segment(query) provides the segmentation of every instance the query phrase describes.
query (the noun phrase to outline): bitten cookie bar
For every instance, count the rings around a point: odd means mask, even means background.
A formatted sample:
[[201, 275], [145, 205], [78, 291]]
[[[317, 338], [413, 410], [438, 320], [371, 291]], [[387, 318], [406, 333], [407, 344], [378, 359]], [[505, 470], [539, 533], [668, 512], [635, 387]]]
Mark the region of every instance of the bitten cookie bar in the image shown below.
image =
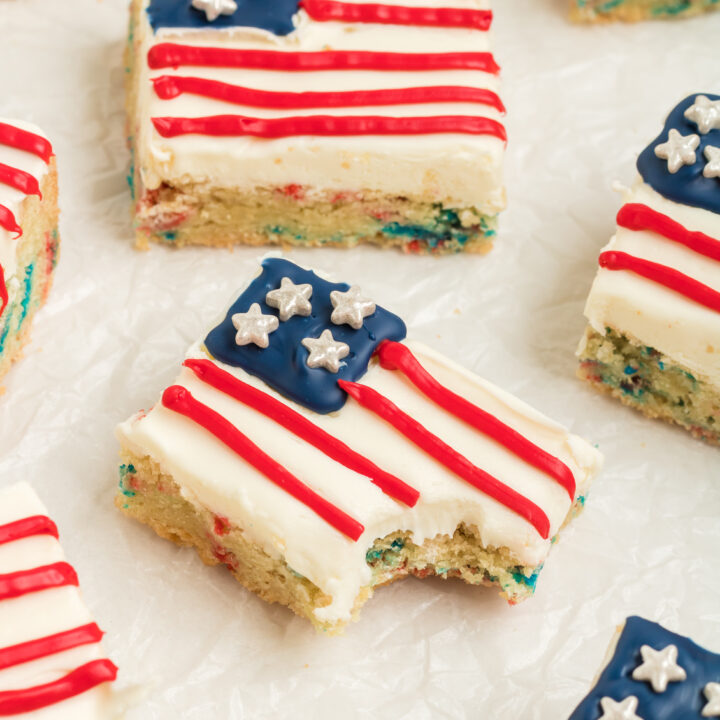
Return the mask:
[[720, 0], [570, 0], [570, 12], [572, 20], [580, 22], [599, 22], [617, 20], [633, 22], [650, 19], [674, 19], [695, 16], [714, 9], [720, 9]]
[[648, 415], [679, 424], [693, 434], [716, 444], [720, 442], [720, 95], [694, 95], [682, 101], [670, 114], [662, 133], [638, 158], [639, 181], [625, 193], [625, 203], [617, 217], [617, 232], [598, 258], [600, 267], [584, 310], [590, 324], [579, 348], [580, 377]]
[[56, 165], [51, 145], [37, 127], [20, 121], [0, 120], [0, 379], [6, 374], [12, 364], [20, 355], [27, 339], [34, 314], [44, 302], [49, 291], [58, 252], [58, 202]]
[[270, 3], [194, 0], [134, 0], [128, 52], [128, 133], [133, 156], [132, 180], [138, 246], [145, 247], [149, 240], [180, 246], [191, 244], [226, 246], [238, 243], [349, 247], [365, 242], [410, 252], [484, 252], [490, 248], [497, 216], [506, 203], [501, 170], [506, 142], [497, 64], [491, 52], [491, 15], [487, 0], [420, 1], [384, 4], [319, 0], [282, 0]]
[[635, 616], [628, 618], [612, 643], [603, 669], [592, 690], [571, 715], [569, 720], [690, 720], [720, 717], [720, 655], [707, 651], [688, 638], [671, 632], [656, 623]]
[[365, 296], [357, 286], [331, 282], [284, 259], [265, 259], [259, 272], [203, 341], [191, 348], [178, 379], [149, 412], [137, 414], [118, 428], [123, 457], [118, 507], [176, 543], [196, 546], [205, 563], [224, 563], [241, 583], [268, 601], [283, 603], [324, 631], [339, 632], [378, 586], [410, 575], [458, 577], [471, 584], [496, 586], [511, 604], [532, 595], [538, 575], [559, 530], [583, 504], [591, 480], [602, 464], [596, 449], [511, 396], [421, 344], [407, 341], [404, 321]]
[[0, 490], [0, 716], [61, 720], [107, 720], [118, 717], [111, 684], [116, 679], [117, 669], [106, 657], [101, 644], [102, 633], [82, 601], [75, 570], [67, 563], [58, 539], [58, 528], [47, 515], [47, 511], [29, 485], [22, 483]]

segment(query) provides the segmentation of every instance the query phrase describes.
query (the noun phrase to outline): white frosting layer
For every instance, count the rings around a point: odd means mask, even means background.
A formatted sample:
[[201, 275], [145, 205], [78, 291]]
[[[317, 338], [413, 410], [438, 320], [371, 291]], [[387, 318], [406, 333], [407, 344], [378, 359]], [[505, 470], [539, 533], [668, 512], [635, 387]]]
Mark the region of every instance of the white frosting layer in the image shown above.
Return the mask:
[[[161, 29], [154, 35], [144, 12], [137, 33], [140, 39], [137, 78], [139, 86], [136, 148], [142, 183], [151, 190], [163, 183], [197, 182], [243, 190], [297, 184], [321, 190], [353, 191], [363, 189], [396, 195], [429, 195], [456, 207], [475, 206], [492, 215], [504, 207], [505, 200], [502, 182], [504, 143], [496, 137], [450, 134], [414, 136], [294, 137], [271, 140], [248, 137], [218, 138], [193, 135], [164, 140], [153, 128], [151, 117], [196, 117], [226, 114], [238, 114], [264, 118], [304, 115], [363, 115], [410, 116], [471, 115], [501, 120], [500, 113], [491, 107], [472, 103], [441, 103], [393, 106], [279, 111], [231, 104], [187, 94], [171, 100], [159, 100], [151, 86], [150, 78], [166, 75], [203, 77], [257, 89], [276, 91], [341, 91], [447, 85], [461, 85], [498, 91], [498, 77], [478, 71], [397, 72], [342, 71], [332, 72], [275, 72], [260, 70], [187, 67], [149, 71], [146, 59], [150, 46], [159, 42], [176, 42], [192, 45], [297, 51], [342, 50], [365, 50], [419, 53], [462, 51], [479, 52], [491, 50], [490, 32], [466, 29], [313, 22], [302, 10], [298, 16], [298, 30], [283, 38], [256, 29], [208, 30]], [[489, 3], [478, 0], [458, 0], [440, 5], [484, 10]], [[415, 0], [397, 5], [438, 6], [438, 2]]]
[[[48, 166], [41, 158], [32, 153], [9, 147], [0, 143], [0, 162], [13, 168], [29, 173], [41, 184], [48, 171]], [[17, 281], [19, 241], [14, 233], [9, 232], [0, 225], [0, 265], [3, 269], [6, 283], [10, 289]], [[24, 193], [8, 185], [0, 183], [0, 204], [8, 208], [14, 215], [17, 223], [22, 227], [22, 215], [21, 206], [26, 197]], [[0, 122], [46, 137], [38, 127], [29, 123], [16, 120], [11, 120], [0, 118]]]
[[[28, 594], [14, 599], [0, 601], [0, 649], [66, 631], [94, 622], [76, 587], [63, 587]], [[87, 662], [107, 658], [100, 643], [75, 648], [16, 666], [0, 670], [0, 692], [28, 688], [56, 681]], [[34, 712], [12, 716], [36, 720], [106, 720], [117, 717], [116, 705], [110, 685], [106, 683], [76, 697]], [[59, 542], [52, 536], [37, 536], [0, 545], [0, 574], [22, 571], [66, 560]], [[29, 485], [22, 483], [0, 490], [0, 525], [37, 515], [48, 515], [47, 510]]]
[[[594, 329], [604, 334], [607, 326], [629, 334], [645, 345], [655, 348], [673, 362], [683, 365], [700, 378], [720, 388], [720, 314], [652, 281], [628, 271], [616, 271], [600, 268], [586, 304], [585, 314]], [[652, 232], [644, 231], [637, 232], [618, 227], [616, 233], [603, 251], [611, 250], [625, 252], [640, 258], [672, 267], [720, 292], [720, 263]], [[639, 179], [634, 187], [624, 192], [625, 203], [642, 203], [668, 216], [691, 231], [700, 231], [720, 241], [720, 215], [708, 211], [679, 204], [664, 198]]]
[[[460, 523], [477, 527], [485, 546], [507, 547], [522, 566], [541, 566], [551, 546], [528, 522], [465, 482], [351, 399], [340, 412], [321, 416], [282, 397], [253, 375], [215, 361], [219, 367], [290, 406], [387, 471], [406, 481], [420, 492], [420, 501], [411, 509], [391, 499], [365, 477], [345, 468], [269, 419], [199, 380], [192, 371], [183, 368], [177, 380], [198, 400], [218, 412], [299, 479], [364, 525], [365, 531], [357, 542], [351, 541], [294, 498], [280, 489], [200, 426], [157, 403], [149, 413], [133, 417], [118, 428], [118, 436], [135, 454], [151, 457], [178, 482], [185, 498], [225, 517], [244, 529], [246, 536], [272, 556], [284, 558], [288, 565], [333, 597], [332, 604], [316, 613], [324, 621], [348, 619], [358, 591], [372, 579], [364, 556], [375, 540], [398, 530], [410, 531], [418, 544], [439, 534], [452, 535]], [[551, 522], [551, 537], [558, 531], [572, 504], [567, 492], [555, 481], [426, 399], [402, 376], [373, 364], [360, 382], [380, 392], [477, 465], [542, 507]], [[492, 414], [568, 465], [576, 479], [578, 496], [584, 494], [601, 464], [601, 455], [594, 448], [518, 400], [420, 344], [407, 343], [419, 360], [440, 382]], [[207, 357], [200, 343], [189, 351], [189, 357]]]

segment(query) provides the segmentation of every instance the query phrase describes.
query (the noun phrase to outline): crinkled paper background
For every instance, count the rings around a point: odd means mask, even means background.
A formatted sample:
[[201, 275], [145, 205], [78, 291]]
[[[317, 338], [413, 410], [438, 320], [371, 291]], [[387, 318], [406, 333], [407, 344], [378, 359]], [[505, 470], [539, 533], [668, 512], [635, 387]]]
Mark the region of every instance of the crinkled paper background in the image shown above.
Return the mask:
[[32, 119], [43, 127], [55, 143], [61, 175], [63, 251], [50, 301], [37, 320], [25, 360], [9, 375], [0, 404], [0, 486], [22, 479], [31, 480], [58, 521], [67, 553], [78, 568], [87, 600], [108, 633], [105, 643], [127, 683], [154, 683], [145, 704], [131, 719], [219, 718], [223, 720], [301, 718], [563, 720], [586, 692], [615, 627], [628, 613], [644, 614], [720, 652], [720, 452], [594, 394], [574, 378], [574, 350], [584, 327], [583, 304], [620, 201], [611, 182], [633, 180], [635, 156], [658, 131], [667, 110], [692, 91], [720, 92], [720, 14], [683, 22], [580, 28], [567, 24], [564, 0], [506, 0], [496, 3], [497, 54], [503, 66], [510, 138], [507, 160], [509, 204], [495, 249], [488, 257], [421, 258], [371, 250], [290, 252], [289, 257], [358, 283], [381, 303], [403, 315], [415, 335], [513, 392], [599, 445], [607, 459], [584, 513], [563, 535], [545, 567], [535, 599], [511, 609], [490, 591], [450, 581], [410, 579], [379, 591], [344, 637], [325, 638], [283, 608], [267, 605], [237, 585], [223, 569], [204, 567], [192, 551], [177, 549], [113, 509], [117, 462], [114, 424], [153, 401], [172, 379], [186, 347], [224, 305], [254, 263], [258, 250], [133, 250], [126, 173], [122, 54], [126, 24], [126, 0], [0, 0], [0, 115]]

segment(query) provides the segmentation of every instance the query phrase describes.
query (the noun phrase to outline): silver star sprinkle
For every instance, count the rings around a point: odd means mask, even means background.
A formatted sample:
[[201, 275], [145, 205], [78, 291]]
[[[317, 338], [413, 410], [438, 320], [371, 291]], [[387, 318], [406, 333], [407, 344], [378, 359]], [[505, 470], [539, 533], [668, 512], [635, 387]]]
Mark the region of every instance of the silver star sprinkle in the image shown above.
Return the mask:
[[351, 286], [347, 292], [333, 291], [330, 294], [330, 298], [333, 305], [334, 309], [331, 315], [331, 321], [338, 325], [347, 324], [354, 329], [358, 330], [362, 327], [364, 318], [373, 314], [376, 309], [375, 303], [361, 295], [361, 289], [357, 286]]
[[685, 111], [684, 117], [696, 124], [700, 133], [706, 134], [715, 129], [720, 129], [720, 101], [712, 101], [704, 95], [700, 95], [695, 98], [695, 103]]
[[312, 307], [309, 299], [312, 294], [312, 285], [308, 284], [302, 284], [296, 285], [287, 277], [282, 277], [280, 288], [275, 289], [268, 292], [265, 300], [268, 305], [279, 310], [279, 316], [281, 321], [285, 322], [295, 315], [308, 316], [312, 313]]
[[704, 695], [708, 701], [702, 711], [702, 717], [720, 717], [720, 683], [716, 682], [708, 682], [704, 688]]
[[720, 147], [706, 146], [704, 153], [705, 157], [708, 161], [703, 171], [703, 176], [707, 178], [720, 178]]
[[237, 3], [233, 0], [192, 0], [192, 7], [198, 10], [205, 12], [206, 18], [209, 22], [213, 22], [221, 15], [232, 15], [238, 8]]
[[620, 702], [618, 702], [608, 697], [603, 697], [600, 702], [603, 714], [598, 720], [644, 720], [635, 713], [638, 706], [638, 699], [634, 696], [630, 696], [624, 700]]
[[349, 346], [343, 342], [335, 341], [331, 331], [327, 329], [324, 330], [319, 338], [306, 338], [302, 340], [302, 345], [307, 348], [310, 352], [306, 362], [309, 367], [314, 368], [322, 367], [333, 373], [337, 373], [340, 368], [340, 361], [349, 354], [350, 350]]
[[685, 681], [686, 677], [684, 669], [677, 664], [678, 651], [676, 646], [671, 644], [661, 650], [656, 650], [647, 645], [643, 645], [640, 650], [644, 662], [633, 671], [632, 676], [634, 680], [650, 682], [654, 692], [661, 693], [665, 691], [669, 682]]
[[237, 332], [236, 337], [236, 344], [242, 346], [253, 343], [259, 347], [263, 348], [267, 348], [269, 344], [269, 334], [276, 330], [279, 325], [278, 318], [272, 315], [266, 315], [262, 313], [258, 303], [253, 303], [247, 313], [239, 313], [232, 315], [231, 320]]
[[685, 165], [692, 165], [697, 161], [696, 150], [700, 143], [700, 137], [695, 134], [684, 136], [674, 129], [670, 129], [667, 143], [666, 142], [655, 147], [655, 155], [659, 158], [667, 160], [669, 173], [674, 174]]

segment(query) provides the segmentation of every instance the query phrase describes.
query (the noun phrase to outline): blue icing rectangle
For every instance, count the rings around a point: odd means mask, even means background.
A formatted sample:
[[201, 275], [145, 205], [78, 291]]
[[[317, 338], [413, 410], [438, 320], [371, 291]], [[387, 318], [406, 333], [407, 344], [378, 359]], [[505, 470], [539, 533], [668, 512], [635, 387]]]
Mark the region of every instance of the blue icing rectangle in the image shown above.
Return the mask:
[[[700, 208], [716, 213], [720, 213], [720, 178], [705, 177], [703, 173], [707, 160], [705, 153], [705, 147], [720, 147], [720, 129], [713, 129], [704, 134], [700, 132], [697, 124], [685, 117], [685, 113], [702, 93], [697, 93], [686, 98], [672, 110], [661, 133], [640, 155], [637, 162], [637, 167], [644, 181], [665, 198], [686, 205]], [[675, 173], [669, 173], [667, 160], [655, 156], [655, 148], [667, 141], [670, 129], [675, 129], [683, 136], [698, 135], [701, 141], [696, 151], [696, 162], [690, 165], [684, 165]], [[720, 96], [705, 93], [705, 97], [712, 101], [720, 101]]]
[[207, 20], [206, 13], [191, 6], [191, 0], [151, 0], [147, 9], [148, 18], [155, 33], [159, 28], [197, 28], [220, 29], [234, 27], [253, 27], [265, 30], [279, 36], [289, 35], [295, 28], [292, 17], [298, 12], [299, 0], [235, 0], [238, 7], [232, 15], [221, 15], [211, 22]]
[[[608, 697], [618, 702], [626, 701], [632, 695], [639, 701], [635, 713], [644, 720], [700, 720], [702, 711], [707, 703], [703, 688], [710, 682], [720, 682], [720, 656], [701, 647], [688, 638], [669, 631], [657, 624], [636, 616], [628, 617], [612, 658], [594, 687], [571, 715], [569, 720], [598, 720], [602, 715], [601, 698]], [[678, 648], [677, 664], [686, 672], [686, 680], [670, 682], [664, 692], [655, 692], [649, 682], [632, 679], [633, 670], [643, 663], [640, 648], [645, 644], [658, 651], [672, 644]]]
[[[278, 392], [312, 410], [323, 414], [341, 410], [348, 396], [337, 384], [338, 379], [356, 382], [366, 373], [369, 361], [377, 346], [384, 340], [402, 341], [406, 335], [406, 327], [401, 318], [378, 306], [374, 313], [364, 319], [362, 327], [356, 330], [346, 324], [338, 325], [331, 322], [330, 317], [334, 309], [330, 297], [332, 291], [348, 292], [350, 286], [344, 283], [332, 283], [284, 259], [271, 258], [262, 262], [262, 273], [254, 279], [228, 311], [223, 321], [209, 333], [205, 340], [205, 348], [215, 358], [225, 364], [240, 368], [261, 379]], [[263, 314], [279, 317], [278, 310], [266, 304], [267, 293], [280, 287], [281, 281], [286, 276], [296, 285], [308, 283], [312, 286], [312, 313], [306, 317], [294, 315], [269, 334], [269, 345], [265, 350], [253, 344], [240, 346], [235, 343], [236, 331], [231, 319], [234, 314], [247, 312], [252, 304], [258, 303]], [[350, 352], [336, 374], [322, 368], [310, 368], [306, 362], [309, 352], [302, 344], [304, 338], [318, 338], [324, 330], [331, 330], [334, 340], [348, 344]]]

